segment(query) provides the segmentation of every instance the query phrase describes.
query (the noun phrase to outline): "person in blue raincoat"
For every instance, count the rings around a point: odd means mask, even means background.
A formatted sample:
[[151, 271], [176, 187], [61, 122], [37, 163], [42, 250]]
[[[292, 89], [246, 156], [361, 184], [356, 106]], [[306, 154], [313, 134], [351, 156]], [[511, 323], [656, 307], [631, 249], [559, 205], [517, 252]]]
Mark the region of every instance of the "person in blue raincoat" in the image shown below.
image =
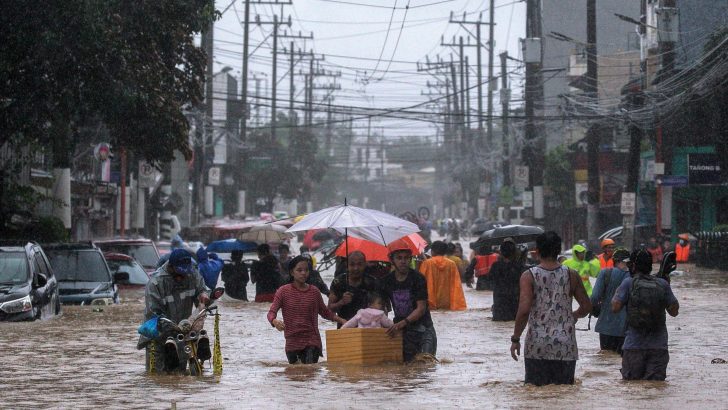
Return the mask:
[[204, 281], [206, 286], [210, 289], [214, 289], [216, 286], [223, 267], [224, 263], [215, 253], [208, 253], [203, 246], [196, 251], [197, 266], [198, 270]]

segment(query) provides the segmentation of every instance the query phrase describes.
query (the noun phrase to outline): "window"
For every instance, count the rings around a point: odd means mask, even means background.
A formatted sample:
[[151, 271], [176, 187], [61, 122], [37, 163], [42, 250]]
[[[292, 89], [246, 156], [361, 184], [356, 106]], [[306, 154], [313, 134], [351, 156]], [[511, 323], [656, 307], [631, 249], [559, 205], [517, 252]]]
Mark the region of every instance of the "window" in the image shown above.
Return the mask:
[[111, 282], [109, 270], [100, 252], [95, 251], [60, 250], [48, 252], [54, 269], [57, 276], [60, 281], [78, 281], [101, 282]]
[[21, 284], [26, 282], [28, 278], [28, 263], [24, 252], [0, 252], [0, 284]]

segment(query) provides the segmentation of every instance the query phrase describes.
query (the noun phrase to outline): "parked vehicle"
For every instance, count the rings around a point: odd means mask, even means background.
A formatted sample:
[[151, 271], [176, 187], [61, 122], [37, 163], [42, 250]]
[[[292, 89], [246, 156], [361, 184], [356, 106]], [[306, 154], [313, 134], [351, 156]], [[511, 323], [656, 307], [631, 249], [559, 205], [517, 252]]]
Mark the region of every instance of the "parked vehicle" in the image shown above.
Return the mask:
[[490, 221], [484, 218], [478, 218], [474, 220], [469, 229], [470, 234], [473, 236], [479, 236], [486, 231], [499, 227], [504, 226], [509, 224], [503, 221]]
[[144, 238], [124, 239], [119, 239], [98, 240], [93, 242], [102, 252], [120, 253], [130, 256], [137, 260], [144, 268], [148, 272], [155, 272], [160, 255], [153, 241]]
[[105, 253], [104, 257], [115, 281], [119, 288], [143, 288], [149, 280], [149, 275], [139, 263], [133, 258], [127, 255], [116, 253]]
[[170, 253], [172, 249], [172, 243], [169, 241], [159, 241], [154, 243], [157, 249], [160, 256], [163, 255]]
[[118, 290], [110, 271], [101, 251], [90, 243], [73, 243], [71, 244], [52, 244], [45, 247], [46, 251], [58, 280], [61, 302], [65, 304], [91, 304], [97, 299], [102, 300], [111, 299], [115, 304], [119, 302]]
[[520, 225], [524, 223], [525, 208], [522, 206], [510, 206], [509, 208], [501, 207], [498, 208], [497, 220], [502, 221], [506, 221], [510, 224], [515, 225]]
[[47, 257], [42, 248], [36, 243], [0, 242], [0, 321], [17, 321], [43, 319], [52, 317], [61, 313], [58, 283]]

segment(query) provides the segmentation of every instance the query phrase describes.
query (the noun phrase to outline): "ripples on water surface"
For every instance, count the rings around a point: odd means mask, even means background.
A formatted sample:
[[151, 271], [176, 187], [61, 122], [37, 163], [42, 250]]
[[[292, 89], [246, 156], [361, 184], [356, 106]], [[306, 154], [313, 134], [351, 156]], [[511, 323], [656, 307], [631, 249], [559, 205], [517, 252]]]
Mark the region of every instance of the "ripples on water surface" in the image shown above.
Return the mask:
[[[285, 361], [283, 335], [269, 325], [264, 317], [269, 305], [239, 302], [225, 297], [220, 303], [224, 369], [222, 377], [212, 376], [209, 368], [201, 379], [184, 376], [151, 376], [144, 373], [144, 352], [136, 350], [136, 328], [141, 320], [143, 305], [141, 293], [125, 293], [123, 305], [104, 306], [101, 313], [90, 307], [65, 306], [63, 316], [41, 323], [0, 324], [0, 343], [4, 358], [0, 373], [3, 408], [169, 408], [174, 401], [178, 408], [269, 408], [285, 406], [300, 408], [487, 408], [491, 407], [524, 408], [558, 407], [575, 408], [728, 408], [725, 394], [728, 377], [728, 365], [710, 364], [714, 357], [728, 358], [728, 334], [726, 330], [728, 274], [693, 269], [672, 281], [681, 306], [679, 318], [668, 318], [671, 360], [666, 382], [623, 382], [619, 373], [620, 359], [617, 355], [599, 352], [596, 332], [578, 332], [580, 359], [577, 364], [577, 385], [537, 387], [523, 385], [523, 361], [513, 362], [508, 352], [514, 323], [495, 323], [490, 320], [491, 293], [465, 289], [469, 309], [465, 312], [433, 312], [437, 332], [439, 364], [364, 367], [327, 365], [291, 366]], [[335, 327], [332, 323], [321, 320], [321, 331]], [[585, 320], [577, 325], [585, 328]]]

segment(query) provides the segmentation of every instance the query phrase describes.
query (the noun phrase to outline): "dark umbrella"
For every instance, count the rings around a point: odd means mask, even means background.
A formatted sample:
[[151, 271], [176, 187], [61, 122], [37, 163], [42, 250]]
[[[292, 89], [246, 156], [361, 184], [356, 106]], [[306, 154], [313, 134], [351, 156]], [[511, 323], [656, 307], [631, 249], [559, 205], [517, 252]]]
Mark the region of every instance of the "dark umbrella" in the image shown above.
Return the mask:
[[471, 249], [476, 249], [483, 246], [493, 246], [501, 244], [504, 238], [511, 238], [516, 244], [531, 242], [535, 241], [536, 237], [545, 231], [541, 228], [536, 226], [518, 225], [505, 225], [507, 226], [498, 227], [487, 231], [482, 234], [477, 241], [470, 244]]
[[256, 250], [257, 246], [256, 242], [246, 241], [241, 241], [237, 239], [229, 239], [212, 242], [206, 247], [207, 252], [226, 253], [230, 253], [234, 251], [250, 252]]

